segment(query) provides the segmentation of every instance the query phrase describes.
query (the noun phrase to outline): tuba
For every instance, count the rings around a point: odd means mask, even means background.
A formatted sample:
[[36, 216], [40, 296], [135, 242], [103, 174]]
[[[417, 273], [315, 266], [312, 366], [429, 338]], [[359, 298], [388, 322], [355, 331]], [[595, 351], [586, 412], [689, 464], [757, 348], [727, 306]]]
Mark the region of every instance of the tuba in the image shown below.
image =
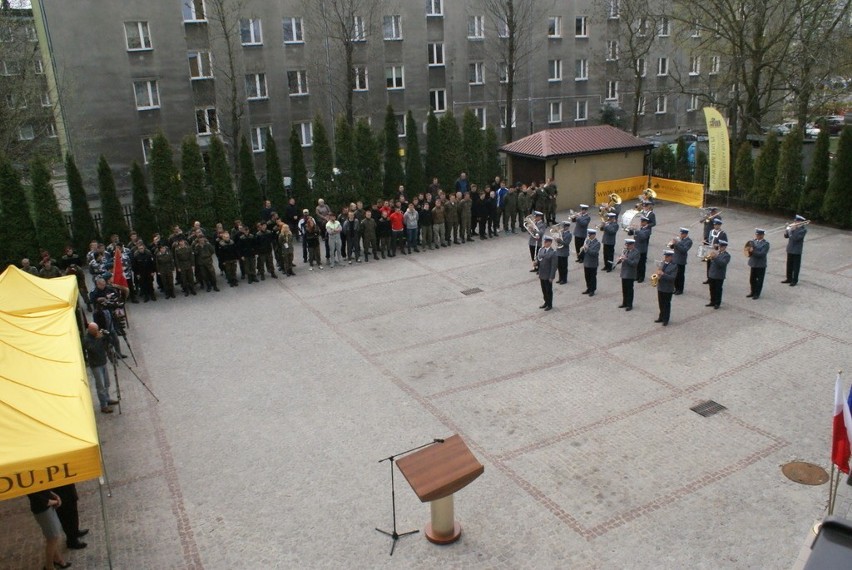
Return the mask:
[[547, 234], [552, 238], [558, 249], [565, 247], [565, 244], [562, 238], [562, 233], [563, 227], [561, 223], [550, 226], [547, 230]]
[[614, 205], [619, 205], [622, 203], [622, 199], [617, 193], [613, 193], [608, 197], [610, 198], [609, 202], [611, 206]]
[[530, 214], [524, 218], [523, 222], [523, 226], [533, 239], [538, 239], [542, 236], [539, 235], [538, 229], [535, 222], [535, 214]]

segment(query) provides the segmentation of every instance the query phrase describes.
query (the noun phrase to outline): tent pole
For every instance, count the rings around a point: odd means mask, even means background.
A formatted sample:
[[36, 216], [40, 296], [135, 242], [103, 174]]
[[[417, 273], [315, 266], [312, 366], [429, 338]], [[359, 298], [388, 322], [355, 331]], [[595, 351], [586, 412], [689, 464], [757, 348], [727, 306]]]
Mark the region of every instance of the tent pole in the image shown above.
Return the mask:
[[[104, 534], [109, 566], [110, 570], [112, 570], [113, 566], [111, 546], [108, 521], [106, 511], [104, 493], [103, 489], [104, 485], [104, 476], [99, 479], [99, 488], [102, 516], [104, 527]], [[109, 495], [111, 496], [111, 491], [109, 491]], [[107, 480], [107, 486], [108, 484], [108, 477]]]

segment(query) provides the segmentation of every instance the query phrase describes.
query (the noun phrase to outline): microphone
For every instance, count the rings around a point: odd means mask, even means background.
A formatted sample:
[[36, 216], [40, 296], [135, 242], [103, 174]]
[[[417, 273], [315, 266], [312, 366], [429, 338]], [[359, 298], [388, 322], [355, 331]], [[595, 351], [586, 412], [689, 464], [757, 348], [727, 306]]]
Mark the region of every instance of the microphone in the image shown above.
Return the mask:
[[444, 443], [445, 440], [444, 439], [436, 438], [434, 440], [435, 443]]

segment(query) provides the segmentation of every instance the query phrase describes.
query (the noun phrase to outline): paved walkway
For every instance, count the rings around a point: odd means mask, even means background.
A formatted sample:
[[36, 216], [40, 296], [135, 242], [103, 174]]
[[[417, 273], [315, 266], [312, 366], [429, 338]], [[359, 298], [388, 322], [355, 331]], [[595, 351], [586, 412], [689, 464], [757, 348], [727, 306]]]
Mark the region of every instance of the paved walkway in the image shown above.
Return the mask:
[[[649, 285], [638, 285], [634, 312], [619, 311], [620, 282], [615, 274], [600, 274], [598, 296], [582, 296], [582, 273], [571, 261], [568, 286], [556, 286], [555, 311], [540, 312], [540, 288], [530, 269], [524, 234], [387, 260], [310, 272], [300, 263], [296, 277], [132, 307], [130, 339], [139, 364], [134, 369], [161, 399], [158, 404], [124, 368], [119, 370], [124, 413], [97, 417], [113, 494], [105, 502], [116, 569], [202, 568], [790, 568], [813, 522], [825, 513], [828, 486], [808, 487], [786, 480], [779, 467], [792, 460], [810, 461], [827, 468], [835, 370], [852, 368], [852, 234], [810, 224], [799, 287], [782, 286], [785, 254], [781, 234], [773, 235], [766, 286], [760, 301], [747, 300], [747, 267], [741, 249], [756, 225], [773, 228], [784, 220], [727, 210], [723, 213], [733, 255], [721, 311], [708, 310], [703, 265], [691, 256], [685, 294], [674, 299], [671, 327], [656, 326], [656, 294]], [[456, 495], [456, 515], [465, 530], [461, 541], [448, 547], [431, 546], [421, 534], [403, 538], [389, 559], [390, 540], [373, 529], [392, 526], [387, 455], [454, 433], [460, 433], [485, 467], [485, 475]], [[0, 569], [38, 568], [41, 540], [24, 498], [0, 503]], [[88, 549], [67, 554], [76, 569], [108, 567], [97, 483], [80, 484], [82, 520], [91, 530]], [[654, 260], [678, 227], [697, 221], [697, 209], [662, 204], [652, 242]], [[430, 512], [397, 473], [398, 530], [423, 529]], [[728, 409], [706, 419], [688, 409], [708, 399]], [[842, 486], [838, 514], [852, 512], [852, 487]]]

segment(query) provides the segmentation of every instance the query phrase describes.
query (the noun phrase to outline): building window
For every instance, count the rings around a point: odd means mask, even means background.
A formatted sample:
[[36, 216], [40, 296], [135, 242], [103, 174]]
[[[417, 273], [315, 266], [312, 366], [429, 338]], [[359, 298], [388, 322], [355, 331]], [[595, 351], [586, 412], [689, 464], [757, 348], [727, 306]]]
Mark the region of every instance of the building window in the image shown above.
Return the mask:
[[588, 80], [588, 59], [576, 59], [575, 62], [575, 81], [584, 81]]
[[404, 66], [400, 65], [387, 66], [385, 70], [386, 80], [386, 86], [388, 90], [399, 89], [404, 89]]
[[247, 101], [268, 99], [267, 82], [265, 73], [245, 74], [245, 85]]
[[437, 113], [446, 111], [446, 89], [432, 89], [429, 91], [430, 97], [430, 106], [433, 111]]
[[283, 19], [284, 44], [304, 43], [303, 20], [301, 17], [287, 17]]
[[[507, 115], [508, 115], [506, 106], [500, 106], [501, 125], [500, 123], [501, 128], [505, 128], [507, 123]], [[517, 113], [516, 112], [517, 108], [513, 106], [512, 110], [511, 125], [513, 128], [516, 127], [516, 117]]]
[[562, 34], [562, 16], [552, 16], [548, 18], [548, 38], [561, 38]]
[[183, 0], [182, 10], [184, 22], [201, 22], [206, 21], [206, 13], [204, 0]]
[[44, 91], [41, 96], [41, 106], [44, 107], [51, 107], [52, 105], [50, 94], [48, 91]]
[[368, 82], [368, 68], [365, 66], [353, 66], [354, 84], [353, 91], [366, 91], [369, 89]]
[[659, 95], [656, 99], [656, 111], [655, 109], [656, 114], [665, 114], [667, 110], [667, 95]]
[[143, 156], [143, 164], [148, 164], [150, 160], [151, 155], [153, 148], [153, 137], [145, 137], [141, 139]]
[[562, 119], [562, 102], [549, 102], [549, 123], [553, 124], [556, 123], [561, 123]]
[[383, 36], [384, 40], [402, 40], [401, 15], [388, 15], [383, 17]]
[[700, 74], [700, 56], [690, 56], [690, 68], [689, 75], [696, 76]]
[[587, 20], [587, 16], [580, 16], [575, 18], [575, 37], [582, 38], [588, 37]]
[[636, 32], [637, 36], [642, 37], [647, 36], [648, 30], [648, 19], [643, 17], [638, 20], [636, 27]]
[[288, 86], [290, 96], [299, 96], [308, 94], [308, 87], [306, 70], [294, 70], [287, 72]]
[[659, 37], [668, 37], [670, 34], [670, 22], [668, 16], [662, 16], [660, 20], [659, 27]]
[[271, 132], [271, 127], [267, 126], [252, 127], [250, 132], [252, 151], [255, 153], [260, 153], [266, 151], [266, 141], [268, 136]]
[[262, 27], [261, 20], [257, 18], [242, 18], [240, 21], [240, 29], [241, 43], [243, 46], [262, 45], [263, 41], [262, 36]]
[[302, 147], [308, 147], [312, 146], [312, 139], [313, 135], [312, 130], [312, 122], [300, 122], [294, 123], [299, 139], [300, 143]]
[[659, 57], [658, 59], [658, 63], [657, 76], [664, 76], [668, 75], [668, 57]]
[[406, 128], [406, 118], [405, 114], [395, 114], [395, 118], [398, 136], [401, 138], [405, 137], [407, 133]]
[[190, 76], [192, 80], [213, 78], [211, 55], [209, 51], [190, 51], [188, 54], [188, 59], [190, 70]]
[[44, 74], [44, 69], [43, 62], [40, 58], [36, 58], [34, 61], [34, 70], [36, 75], [40, 75]]
[[24, 29], [26, 39], [31, 42], [37, 42], [38, 38], [35, 26], [31, 25], [27, 25]]
[[481, 131], [487, 129], [486, 114], [486, 107], [474, 107], [473, 110], [474, 114], [479, 122]]
[[7, 76], [14, 76], [20, 74], [20, 67], [16, 62], [12, 61], [5, 61], [5, 59], [2, 63], [2, 75]]
[[35, 134], [34, 129], [32, 125], [24, 125], [18, 128], [18, 140], [23, 141], [27, 141], [35, 139]]
[[636, 73], [638, 77], [645, 77], [647, 72], [647, 63], [645, 57], [641, 57], [636, 59]]
[[508, 63], [504, 62], [501, 62], [498, 67], [498, 74], [500, 83], [508, 83], [508, 78], [509, 72]]
[[582, 101], [577, 101], [576, 104], [575, 121], [586, 121], [588, 118], [588, 102], [584, 100]]
[[478, 16], [469, 16], [468, 21], [468, 33], [467, 35], [468, 39], [484, 39], [485, 35], [485, 17], [480, 15]]
[[200, 135], [209, 135], [218, 132], [218, 118], [216, 108], [202, 108], [200, 109], [196, 109], [196, 119], [197, 133]]
[[609, 5], [609, 19], [618, 19], [620, 16], [620, 0], [610, 0]]
[[362, 42], [366, 41], [366, 32], [365, 25], [363, 17], [359, 16], [353, 16], [352, 20], [351, 37], [351, 41], [356, 42]]
[[58, 136], [55, 124], [53, 121], [49, 121], [45, 126], [45, 133], [48, 138], [57, 138]]
[[641, 117], [645, 115], [646, 103], [646, 98], [643, 94], [639, 98], [637, 107], [638, 109], [638, 113]]
[[474, 62], [469, 64], [469, 85], [480, 85], [484, 84], [484, 62]]
[[618, 40], [607, 40], [607, 44], [606, 61], [616, 61], [618, 58]]
[[443, 43], [430, 43], [428, 46], [428, 63], [430, 67], [444, 66], [444, 47]]
[[606, 92], [605, 99], [609, 101], [613, 101], [618, 99], [618, 81], [613, 81], [611, 80], [606, 82]]
[[426, 15], [429, 16], [438, 17], [443, 16], [443, 0], [427, 0]]
[[701, 36], [701, 29], [700, 22], [696, 19], [693, 23], [693, 29], [692, 27], [691, 37], [694, 38], [700, 38]]
[[136, 81], [133, 83], [137, 110], [143, 110], [158, 109], [160, 106], [158, 91], [157, 81], [153, 80], [147, 80], [143, 81]]
[[497, 34], [499, 38], [509, 38], [510, 34], [509, 28], [508, 24], [506, 20], [501, 19], [497, 23]]
[[716, 55], [711, 57], [711, 65], [709, 73], [712, 75], [718, 74], [720, 69], [720, 64], [721, 60], [720, 56]]
[[7, 93], [5, 99], [6, 97], [6, 106], [10, 109], [25, 109], [27, 106], [26, 98], [21, 98], [20, 103], [14, 93]]
[[689, 97], [688, 108], [687, 106], [687, 111], [696, 111], [699, 107], [699, 96], [696, 94], [691, 94]]
[[562, 60], [558, 59], [554, 60], [548, 60], [548, 74], [549, 72], [548, 80], [551, 82], [557, 82], [562, 81]]
[[14, 34], [13, 29], [9, 26], [0, 27], [0, 43], [10, 43], [14, 41]]
[[152, 44], [147, 21], [137, 21], [133, 22], [124, 22], [127, 50], [130, 51], [152, 50]]

